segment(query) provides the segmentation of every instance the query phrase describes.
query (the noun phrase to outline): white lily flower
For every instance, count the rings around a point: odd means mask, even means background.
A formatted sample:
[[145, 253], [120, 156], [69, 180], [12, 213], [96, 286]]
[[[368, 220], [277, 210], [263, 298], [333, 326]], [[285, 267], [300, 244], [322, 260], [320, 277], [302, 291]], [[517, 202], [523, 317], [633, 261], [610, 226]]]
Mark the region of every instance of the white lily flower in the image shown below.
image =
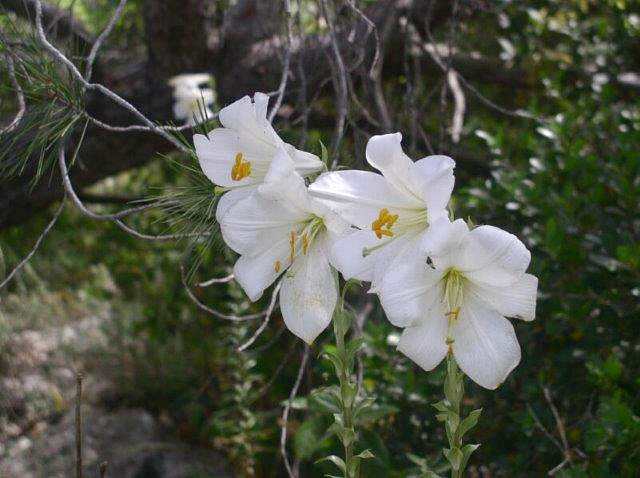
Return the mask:
[[261, 93], [255, 93], [253, 100], [247, 95], [219, 111], [219, 119], [223, 127], [214, 129], [207, 136], [199, 134], [194, 135], [193, 139], [198, 159], [203, 172], [212, 182], [226, 191], [218, 203], [216, 215], [219, 222], [230, 206], [247, 197], [264, 181], [272, 161], [277, 154], [284, 150], [293, 161], [295, 170], [303, 177], [324, 170], [324, 163], [315, 155], [297, 149], [280, 138], [267, 118], [268, 95]]
[[213, 117], [213, 113], [210, 106], [215, 101], [215, 95], [212, 89], [208, 88], [201, 89], [199, 88], [181, 87], [174, 90], [174, 100], [173, 109], [174, 117], [188, 125], [193, 126], [206, 120]]
[[194, 88], [203, 87], [203, 85], [209, 85], [211, 81], [212, 77], [209, 73], [186, 73], [177, 75], [168, 80], [168, 84], [174, 88], [187, 87], [192, 87]]
[[173, 109], [174, 117], [188, 125], [194, 125], [214, 115], [210, 108], [215, 100], [215, 92], [209, 87], [203, 85], [210, 83], [211, 75], [204, 73], [199, 74], [183, 74], [175, 76], [168, 81], [168, 84], [173, 87], [173, 94], [174, 100]]
[[513, 235], [493, 226], [480, 226], [470, 231], [464, 220], [452, 222], [442, 217], [432, 227], [433, 233], [424, 237], [420, 248], [406, 250], [393, 260], [377, 290], [383, 307], [390, 321], [396, 326], [405, 327], [397, 348], [427, 371], [435, 368], [450, 350], [463, 372], [480, 385], [491, 390], [497, 388], [520, 362], [521, 352], [513, 326], [505, 317], [514, 317], [529, 321], [535, 317], [538, 278], [525, 272], [530, 262], [530, 253], [521, 241]]
[[333, 263], [346, 279], [354, 278], [372, 282], [372, 292], [392, 259], [406, 248], [415, 248], [420, 237], [434, 221], [447, 214], [446, 209], [454, 184], [453, 170], [455, 163], [450, 157], [440, 155], [429, 156], [414, 162], [402, 150], [400, 133], [372, 136], [366, 147], [366, 157], [369, 164], [380, 171], [382, 175], [371, 172], [353, 170], [330, 172], [321, 175], [310, 187], [310, 192], [350, 223], [359, 229], [336, 242], [332, 250]]
[[249, 196], [229, 207], [220, 220], [222, 235], [228, 245], [241, 255], [234, 267], [234, 276], [252, 301], [258, 300], [266, 289], [284, 273], [280, 290], [280, 308], [286, 325], [290, 331], [308, 343], [312, 342], [331, 322], [338, 295], [337, 280], [329, 262], [329, 244], [349, 226], [321, 203], [309, 195], [303, 179], [294, 169], [295, 165], [288, 153], [281, 148], [275, 155], [263, 183]]

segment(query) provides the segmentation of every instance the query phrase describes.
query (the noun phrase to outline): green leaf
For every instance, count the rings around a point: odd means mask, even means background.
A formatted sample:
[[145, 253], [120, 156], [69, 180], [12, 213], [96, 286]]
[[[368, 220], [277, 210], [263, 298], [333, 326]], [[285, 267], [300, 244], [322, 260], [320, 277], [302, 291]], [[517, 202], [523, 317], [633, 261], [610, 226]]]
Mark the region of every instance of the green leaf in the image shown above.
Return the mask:
[[368, 459], [375, 458], [375, 456], [368, 448], [357, 455], [356, 456], [361, 458], [362, 459]]
[[453, 449], [444, 449], [443, 452], [445, 456], [451, 465], [452, 469], [456, 471], [460, 469], [462, 464], [463, 458], [464, 458], [463, 453], [458, 447]]
[[478, 444], [467, 444], [462, 447], [462, 459], [461, 466], [463, 470], [466, 466], [470, 457], [474, 451], [478, 449], [481, 446]]
[[367, 404], [363, 405], [357, 405], [354, 414], [354, 420], [359, 423], [370, 423], [391, 414], [398, 412], [398, 408], [390, 405], [376, 405], [372, 403], [372, 400], [367, 400]]
[[338, 431], [338, 435], [342, 442], [345, 447], [350, 445], [354, 443], [357, 437], [355, 430], [352, 428], [343, 428]]
[[322, 389], [314, 390], [309, 396], [309, 405], [312, 407], [317, 409], [323, 413], [330, 414], [339, 413], [341, 409], [339, 391], [337, 387], [333, 386]]
[[321, 159], [324, 164], [325, 164], [325, 167], [328, 171], [329, 167], [329, 156], [328, 151], [322, 140], [319, 140], [321, 151]]
[[343, 383], [341, 386], [341, 390], [344, 403], [344, 407], [347, 409], [351, 409], [355, 399], [357, 391], [357, 385], [355, 384]]
[[293, 439], [293, 448], [296, 456], [302, 460], [309, 459], [314, 453], [325, 445], [324, 434], [325, 423], [322, 417], [317, 417], [304, 421], [297, 429]]
[[357, 456], [353, 456], [347, 465], [348, 471], [348, 475], [349, 477], [353, 477], [358, 476], [361, 462], [361, 459]]
[[443, 400], [431, 405], [437, 410], [440, 412], [447, 412], [452, 411], [449, 402], [445, 400]]
[[334, 327], [337, 335], [340, 340], [343, 340], [350, 328], [354, 317], [353, 313], [347, 310], [342, 309], [337, 309], [334, 315]]
[[460, 424], [456, 432], [457, 439], [461, 439], [467, 432], [477, 425], [482, 410], [481, 408], [472, 411]]
[[349, 369], [353, 369], [353, 364], [356, 354], [362, 349], [366, 342], [364, 337], [358, 337], [348, 342], [346, 346], [346, 359]]
[[318, 464], [323, 462], [328, 461], [332, 463], [338, 467], [343, 473], [346, 472], [346, 466], [342, 458], [339, 457], [335, 455], [330, 455], [328, 456], [320, 459], [315, 462], [315, 464]]
[[341, 372], [344, 368], [344, 362], [340, 356], [339, 352], [335, 350], [334, 346], [332, 350], [329, 346], [325, 346], [325, 349], [321, 355], [324, 358], [328, 359], [333, 365], [336, 371], [336, 375], [340, 376]]

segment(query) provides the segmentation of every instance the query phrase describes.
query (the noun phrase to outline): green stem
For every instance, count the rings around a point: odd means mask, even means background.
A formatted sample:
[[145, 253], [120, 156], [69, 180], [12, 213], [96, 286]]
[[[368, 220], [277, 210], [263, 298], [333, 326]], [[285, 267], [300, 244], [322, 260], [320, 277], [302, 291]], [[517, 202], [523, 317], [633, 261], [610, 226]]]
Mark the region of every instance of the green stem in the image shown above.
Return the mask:
[[449, 353], [446, 363], [446, 374], [444, 385], [445, 400], [435, 404], [435, 408], [440, 412], [437, 416], [438, 420], [444, 422], [449, 448], [443, 451], [451, 466], [451, 478], [462, 478], [469, 458], [479, 445], [463, 444], [463, 436], [476, 425], [482, 409], [473, 410], [464, 420], [461, 415], [461, 408], [464, 391], [464, 375], [459, 369], [453, 355]]
[[[343, 367], [337, 375], [339, 382], [342, 408], [341, 412], [344, 429], [348, 431], [353, 429], [352, 411], [355, 400], [355, 396], [352, 392], [357, 385], [351, 381], [351, 374], [346, 360], [347, 352], [345, 342], [345, 337], [347, 330], [342, 330], [338, 322], [334, 319], [334, 333], [336, 341], [336, 347], [338, 355], [343, 358]], [[344, 452], [344, 460], [346, 465], [345, 478], [357, 478], [351, 475], [349, 465], [352, 461], [353, 457], [353, 446], [354, 438], [348, 433], [342, 437]]]
[[[451, 405], [453, 414], [446, 426], [451, 430], [447, 434], [449, 445], [449, 449], [454, 453], [462, 448], [462, 440], [454, 431], [460, 422], [460, 411], [461, 403], [464, 393], [464, 381], [453, 355], [450, 352], [447, 357], [447, 373], [444, 385], [445, 396]], [[460, 478], [464, 471], [462, 465], [456, 470], [452, 465], [451, 472], [451, 478]]]

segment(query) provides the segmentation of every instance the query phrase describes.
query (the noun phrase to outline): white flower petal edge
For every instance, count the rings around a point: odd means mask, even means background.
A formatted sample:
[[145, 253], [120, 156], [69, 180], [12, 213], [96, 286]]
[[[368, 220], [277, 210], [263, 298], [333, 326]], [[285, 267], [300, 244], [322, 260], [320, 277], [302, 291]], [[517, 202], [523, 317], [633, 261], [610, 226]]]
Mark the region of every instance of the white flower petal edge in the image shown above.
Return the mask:
[[489, 308], [480, 300], [473, 298], [463, 305], [457, 319], [453, 321], [451, 333], [453, 340], [452, 350], [457, 363], [462, 371], [478, 384], [487, 389], [496, 389], [519, 363], [521, 358], [521, 352], [513, 325], [498, 312]]
[[241, 256], [235, 264], [234, 271], [237, 280], [252, 301], [258, 300], [264, 292], [280, 275], [284, 274], [280, 291], [280, 306], [285, 323], [291, 332], [308, 343], [312, 343], [331, 321], [338, 294], [337, 283], [329, 261], [328, 245], [337, 237], [343, 234], [348, 225], [322, 204], [309, 195], [302, 177], [295, 172], [293, 160], [282, 148], [275, 156], [263, 183], [249, 196], [228, 208], [219, 220], [225, 242]]
[[200, 166], [205, 175], [216, 185], [228, 190], [243, 188], [252, 188], [263, 183], [266, 175], [275, 156], [283, 151], [290, 156], [296, 171], [304, 176], [321, 171], [325, 166], [317, 156], [297, 149], [283, 141], [275, 131], [267, 118], [268, 95], [261, 93], [255, 93], [253, 100], [246, 96], [220, 110], [219, 117], [222, 127], [214, 129], [206, 135], [198, 134], [194, 135], [193, 140]]
[[397, 256], [387, 269], [376, 290], [386, 314], [393, 324], [405, 327], [398, 349], [426, 370], [432, 370], [450, 350], [462, 371], [478, 384], [489, 389], [496, 389], [520, 361], [521, 353], [513, 326], [505, 317], [514, 317], [532, 321], [535, 315], [538, 278], [525, 272], [530, 260], [530, 253], [515, 236], [492, 226], [481, 226], [470, 231], [464, 221], [441, 218], [434, 223], [414, 247], [407, 248]]
[[310, 249], [305, 260], [296, 260], [283, 279], [280, 294], [280, 306], [286, 326], [291, 332], [309, 344], [330, 324], [337, 301], [338, 296], [337, 279], [329, 264], [324, 244], [317, 244], [317, 246]]
[[383, 174], [361, 171], [343, 171], [324, 173], [309, 188], [312, 195], [321, 201], [360, 231], [350, 234], [334, 245], [332, 252], [334, 264], [347, 279], [353, 277], [371, 282], [374, 290], [377, 281], [398, 252], [403, 249], [403, 242], [424, 233], [434, 221], [446, 216], [445, 208], [449, 201], [454, 182], [453, 170], [456, 162], [445, 156], [431, 156], [414, 163], [402, 150], [400, 133], [372, 137], [367, 144], [366, 153], [368, 162]]

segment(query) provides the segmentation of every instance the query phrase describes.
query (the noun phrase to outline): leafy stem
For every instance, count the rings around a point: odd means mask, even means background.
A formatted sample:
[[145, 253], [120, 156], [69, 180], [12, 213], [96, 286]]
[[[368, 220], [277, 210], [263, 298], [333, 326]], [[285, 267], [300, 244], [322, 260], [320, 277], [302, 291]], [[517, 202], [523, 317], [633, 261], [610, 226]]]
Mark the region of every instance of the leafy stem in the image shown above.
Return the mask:
[[333, 328], [335, 339], [335, 346], [325, 346], [324, 356], [332, 362], [338, 382], [338, 386], [329, 387], [316, 394], [316, 399], [320, 399], [325, 396], [324, 401], [335, 405], [332, 409], [334, 422], [328, 431], [338, 436], [343, 447], [344, 453], [343, 458], [333, 455], [327, 457], [319, 461], [330, 461], [339, 468], [344, 478], [359, 478], [361, 460], [370, 458], [374, 456], [368, 449], [355, 455], [355, 447], [358, 435], [356, 430], [359, 420], [372, 408], [373, 400], [358, 396], [359, 388], [357, 382], [353, 379], [356, 355], [365, 342], [361, 337], [351, 339], [347, 338], [353, 322], [353, 314], [344, 309], [344, 292], [334, 314], [333, 323]]
[[436, 417], [439, 421], [444, 422], [449, 448], [443, 449], [443, 453], [451, 468], [451, 478], [462, 478], [470, 456], [480, 445], [476, 444], [463, 445], [463, 436], [477, 425], [482, 409], [473, 410], [467, 417], [461, 419], [461, 407], [464, 394], [464, 375], [459, 369], [454, 357], [450, 352], [446, 362], [446, 377], [444, 383], [444, 389], [445, 399], [433, 405], [439, 412]]

